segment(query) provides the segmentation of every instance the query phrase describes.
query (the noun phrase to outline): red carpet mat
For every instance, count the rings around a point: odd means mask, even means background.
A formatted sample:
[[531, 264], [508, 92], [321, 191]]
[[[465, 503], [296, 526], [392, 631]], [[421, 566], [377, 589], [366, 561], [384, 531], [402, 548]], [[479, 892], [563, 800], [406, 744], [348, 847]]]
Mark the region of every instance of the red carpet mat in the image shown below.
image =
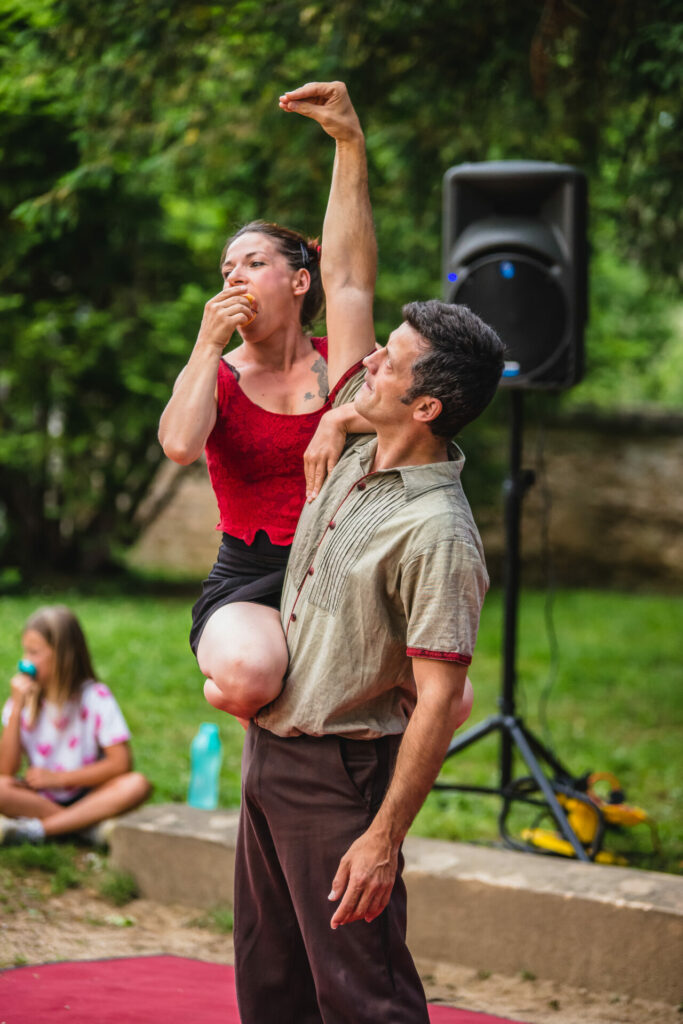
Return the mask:
[[[196, 1024], [240, 1024], [234, 986], [233, 967], [173, 956], [150, 956], [96, 961], [67, 962], [16, 968], [0, 972], [0, 1020], [5, 1024]], [[430, 1004], [430, 1024], [514, 1024], [504, 1019], [481, 1013]]]

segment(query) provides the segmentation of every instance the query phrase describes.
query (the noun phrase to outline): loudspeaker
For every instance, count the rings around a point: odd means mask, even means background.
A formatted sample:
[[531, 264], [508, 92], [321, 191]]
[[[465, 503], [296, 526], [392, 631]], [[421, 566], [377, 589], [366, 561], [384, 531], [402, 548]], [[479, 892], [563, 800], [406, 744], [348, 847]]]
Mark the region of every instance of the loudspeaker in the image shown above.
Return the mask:
[[558, 390], [570, 388], [582, 378], [584, 366], [583, 332], [587, 318], [587, 244], [586, 240], [587, 188], [584, 174], [572, 166], [530, 161], [505, 161], [464, 164], [449, 168], [444, 177], [443, 214], [443, 264], [445, 301], [465, 304], [496, 330], [507, 348], [503, 385], [518, 388]]

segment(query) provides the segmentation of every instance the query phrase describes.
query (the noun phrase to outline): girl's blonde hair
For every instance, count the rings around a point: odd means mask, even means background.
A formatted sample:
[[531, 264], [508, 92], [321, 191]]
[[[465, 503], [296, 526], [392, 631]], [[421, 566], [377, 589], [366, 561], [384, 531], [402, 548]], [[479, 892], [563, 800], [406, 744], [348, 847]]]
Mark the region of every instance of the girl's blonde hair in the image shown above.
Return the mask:
[[77, 618], [69, 608], [63, 605], [54, 605], [40, 608], [30, 616], [24, 626], [23, 634], [32, 629], [40, 634], [55, 652], [55, 665], [56, 693], [57, 702], [61, 705], [77, 694], [84, 683], [97, 677], [95, 672], [84, 634]]

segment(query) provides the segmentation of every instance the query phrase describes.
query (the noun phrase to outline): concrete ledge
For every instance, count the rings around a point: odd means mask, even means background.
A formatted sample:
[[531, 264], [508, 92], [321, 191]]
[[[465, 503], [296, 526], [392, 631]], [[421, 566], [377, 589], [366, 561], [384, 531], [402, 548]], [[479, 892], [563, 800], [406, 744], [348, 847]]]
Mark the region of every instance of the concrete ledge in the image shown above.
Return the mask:
[[[597, 865], [409, 836], [405, 844], [405, 878], [409, 894], [409, 944], [415, 958], [457, 964], [509, 975], [528, 970], [540, 978], [598, 991], [605, 990], [637, 998], [678, 1004], [683, 997], [683, 877]], [[135, 876], [143, 897], [204, 907], [232, 904], [237, 811], [204, 812], [181, 804], [147, 806], [120, 819], [110, 838], [113, 864]]]

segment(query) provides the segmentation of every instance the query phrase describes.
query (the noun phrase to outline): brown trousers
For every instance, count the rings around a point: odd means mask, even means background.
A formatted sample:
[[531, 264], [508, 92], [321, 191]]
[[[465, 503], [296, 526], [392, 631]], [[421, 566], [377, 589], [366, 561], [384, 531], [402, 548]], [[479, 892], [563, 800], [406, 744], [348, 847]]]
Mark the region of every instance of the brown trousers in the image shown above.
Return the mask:
[[401, 876], [403, 856], [388, 908], [370, 924], [360, 921], [332, 930], [329, 923], [337, 905], [327, 899], [341, 856], [370, 823], [388, 786], [401, 737], [387, 737], [374, 741], [350, 741], [336, 736], [281, 738], [251, 723], [245, 741], [242, 768], [242, 801], [235, 870], [235, 947], [237, 992], [241, 1024], [430, 1024], [424, 992], [406, 943], [406, 892]]

